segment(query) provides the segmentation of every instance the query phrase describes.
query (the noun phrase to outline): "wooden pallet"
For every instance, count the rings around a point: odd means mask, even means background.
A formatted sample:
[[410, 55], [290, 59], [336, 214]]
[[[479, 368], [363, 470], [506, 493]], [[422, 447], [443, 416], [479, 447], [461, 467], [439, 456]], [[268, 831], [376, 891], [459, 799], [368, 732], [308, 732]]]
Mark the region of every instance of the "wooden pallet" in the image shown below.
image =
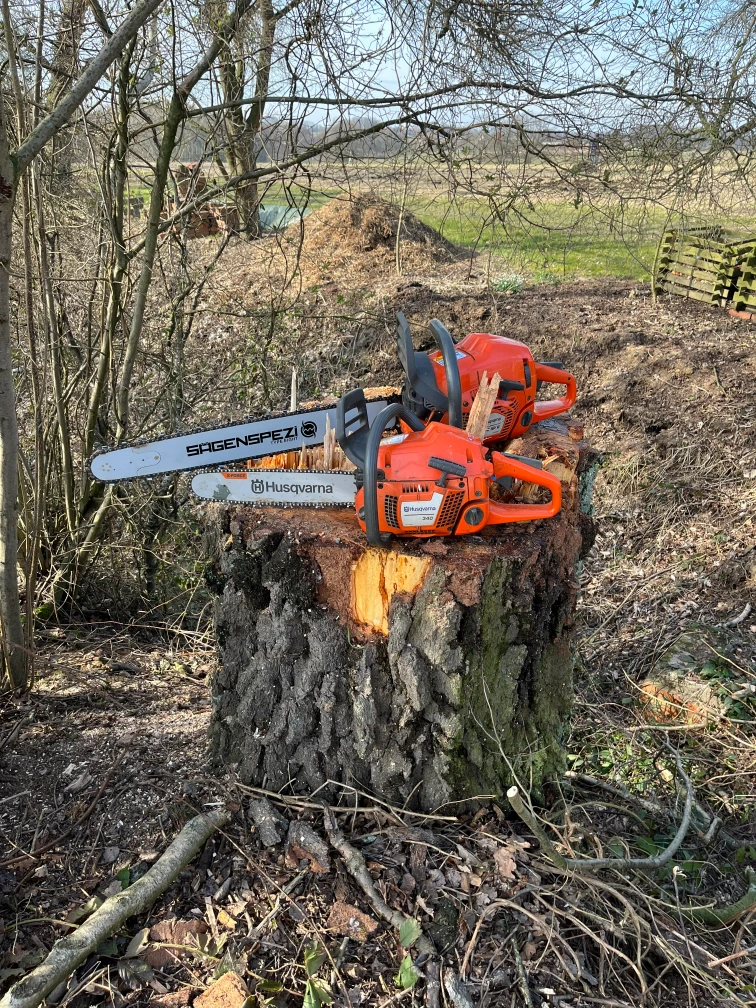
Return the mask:
[[735, 281], [732, 296], [732, 306], [735, 311], [756, 311], [756, 241], [742, 243], [734, 265]]
[[722, 229], [702, 228], [666, 232], [663, 238], [656, 278], [655, 287], [657, 293], [665, 292], [699, 300], [713, 305], [722, 306], [731, 298], [735, 279], [734, 261], [737, 257], [736, 243], [726, 240], [730, 237]]

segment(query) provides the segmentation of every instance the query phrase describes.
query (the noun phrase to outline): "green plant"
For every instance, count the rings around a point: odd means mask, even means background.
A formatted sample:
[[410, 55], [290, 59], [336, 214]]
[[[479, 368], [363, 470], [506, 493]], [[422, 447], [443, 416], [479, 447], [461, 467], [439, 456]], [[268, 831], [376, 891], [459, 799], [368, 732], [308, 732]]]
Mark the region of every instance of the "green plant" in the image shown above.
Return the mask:
[[330, 986], [326, 981], [316, 976], [320, 968], [328, 955], [327, 951], [318, 941], [305, 948], [304, 959], [305, 968], [307, 975], [303, 1003], [303, 1008], [320, 1008], [324, 1005], [330, 1005], [334, 999]]
[[492, 281], [491, 286], [495, 291], [503, 293], [520, 293], [524, 287], [524, 279], [520, 274], [505, 274]]

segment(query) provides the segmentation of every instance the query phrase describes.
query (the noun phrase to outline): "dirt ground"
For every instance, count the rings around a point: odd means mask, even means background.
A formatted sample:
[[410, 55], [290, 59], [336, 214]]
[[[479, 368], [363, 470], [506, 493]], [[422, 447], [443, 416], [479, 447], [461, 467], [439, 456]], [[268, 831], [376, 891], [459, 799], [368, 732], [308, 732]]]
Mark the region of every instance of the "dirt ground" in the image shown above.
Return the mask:
[[[719, 667], [729, 695], [746, 690], [713, 727], [671, 733], [697, 766], [697, 798], [724, 821], [735, 846], [718, 841], [663, 879], [613, 873], [611, 884], [566, 878], [548, 864], [522, 826], [506, 820], [498, 806], [459, 817], [417, 817], [345, 790], [339, 826], [367, 861], [373, 884], [390, 906], [418, 919], [445, 959], [444, 1004], [467, 1005], [453, 978], [463, 978], [475, 1005], [599, 1005], [756, 1004], [753, 925], [747, 915], [720, 929], [705, 928], [674, 911], [675, 892], [683, 902], [736, 900], [744, 894], [743, 870], [754, 857], [756, 770], [751, 686], [756, 678], [756, 558], [754, 519], [756, 499], [756, 325], [691, 301], [664, 299], [653, 305], [647, 286], [615, 280], [531, 287], [511, 296], [491, 292], [485, 262], [471, 267], [443, 251], [444, 263], [415, 260], [422, 269], [391, 277], [390, 234], [382, 275], [370, 279], [370, 297], [381, 309], [353, 326], [348, 382], [395, 381], [390, 317], [403, 309], [420, 337], [429, 318], [440, 317], [457, 338], [469, 331], [493, 331], [527, 341], [538, 359], [560, 359], [578, 378], [576, 416], [606, 458], [594, 491], [599, 536], [583, 568], [578, 648], [581, 681], [571, 758], [573, 768], [603, 777], [616, 768], [632, 788], [642, 770], [653, 777], [651, 792], [675, 810], [674, 786], [658, 767], [661, 742], [638, 713], [638, 685], [686, 628], [701, 625], [728, 639]], [[47, 1001], [63, 1005], [188, 1004], [227, 970], [241, 975], [256, 1005], [319, 1005], [327, 982], [339, 1004], [421, 1003], [435, 984], [420, 960], [414, 964], [423, 982], [414, 989], [398, 987], [405, 950], [335, 851], [293, 844], [290, 822], [310, 825], [323, 844], [322, 812], [304, 798], [277, 798], [271, 835], [259, 824], [271, 811], [232, 775], [212, 776], [205, 759], [214, 655], [210, 639], [175, 638], [172, 643], [109, 626], [48, 630], [41, 638], [36, 690], [21, 702], [6, 696], [0, 722], [1, 941], [0, 983], [7, 986], [43, 958], [53, 942], [70, 931], [93, 896], [107, 897], [145, 872], [192, 813], [228, 804], [235, 817], [147, 914], [133, 919]], [[582, 829], [604, 838], [638, 834], [632, 812], [603, 801]], [[323, 304], [334, 306], [350, 287], [348, 260], [318, 288]], [[320, 941], [329, 955], [308, 980], [307, 948]], [[226, 1001], [212, 988], [199, 1008], [241, 1007], [244, 996]], [[659, 821], [649, 831], [662, 843], [669, 825]], [[239, 285], [225, 297], [244, 301], [245, 289]], [[710, 963], [734, 955], [725, 967]]]

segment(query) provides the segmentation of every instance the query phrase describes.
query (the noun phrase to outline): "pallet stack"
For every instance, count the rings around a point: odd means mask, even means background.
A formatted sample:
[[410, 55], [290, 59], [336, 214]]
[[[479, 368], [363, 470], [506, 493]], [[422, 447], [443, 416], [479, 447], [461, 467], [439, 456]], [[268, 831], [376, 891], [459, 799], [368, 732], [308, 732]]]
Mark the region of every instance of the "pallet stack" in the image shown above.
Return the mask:
[[667, 231], [663, 237], [655, 280], [656, 293], [671, 293], [740, 312], [756, 312], [756, 237], [737, 235], [720, 227], [709, 227]]

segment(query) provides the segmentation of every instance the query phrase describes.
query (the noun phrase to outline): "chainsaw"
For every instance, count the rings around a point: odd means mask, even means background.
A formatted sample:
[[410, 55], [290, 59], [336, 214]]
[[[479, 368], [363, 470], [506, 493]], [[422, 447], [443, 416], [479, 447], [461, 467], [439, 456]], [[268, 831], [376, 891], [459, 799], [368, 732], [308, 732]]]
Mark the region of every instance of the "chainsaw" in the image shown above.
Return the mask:
[[[337, 416], [337, 429], [347, 432], [338, 440], [348, 458], [357, 466], [356, 471], [263, 469], [195, 474], [192, 483], [193, 492], [201, 499], [266, 506], [355, 506], [358, 521], [372, 546], [385, 546], [393, 535], [419, 537], [461, 535], [479, 532], [488, 525], [535, 520], [554, 516], [561, 508], [561, 485], [558, 478], [543, 470], [539, 460], [497, 452], [488, 453], [480, 440], [458, 428], [435, 421], [425, 424], [399, 402], [386, 406], [371, 423], [362, 390], [354, 390], [340, 400]], [[544, 504], [503, 502], [490, 498], [493, 486], [509, 490], [515, 480], [542, 486], [551, 491], [551, 500]], [[399, 421], [404, 421], [410, 432], [383, 438], [384, 431]]]
[[[300, 412], [273, 414], [266, 417], [229, 424], [212, 429], [167, 436], [161, 439], [130, 446], [102, 450], [89, 460], [89, 467], [94, 479], [110, 483], [141, 477], [149, 477], [165, 473], [183, 471], [267, 456], [274, 452], [294, 451], [305, 446], [322, 444], [327, 430], [334, 427], [336, 419], [336, 406], [324, 406]], [[372, 421], [388, 403], [385, 394], [394, 390], [376, 389], [368, 402], [368, 411]]]
[[[576, 382], [573, 375], [565, 371], [561, 362], [536, 362], [529, 348], [521, 342], [492, 334], [472, 333], [456, 344], [448, 331], [439, 320], [430, 321], [430, 329], [439, 349], [428, 353], [414, 351], [409, 324], [402, 312], [398, 312], [398, 353], [405, 375], [402, 403], [421, 420], [444, 420], [454, 426], [463, 426], [466, 422], [484, 371], [490, 376], [500, 375], [499, 394], [494, 404], [483, 439], [488, 445], [516, 438], [524, 433], [531, 424], [557, 415], [571, 408], [576, 399]], [[536, 394], [544, 383], [565, 384], [567, 392], [560, 398], [537, 402]], [[450, 388], [444, 360], [454, 354], [458, 363], [458, 378], [451, 377], [455, 387]], [[457, 403], [461, 404], [461, 414], [452, 415]]]
[[[536, 460], [492, 451], [490, 461], [482, 440], [461, 429], [461, 404], [456, 355], [447, 353], [443, 356], [449, 392], [448, 424], [435, 421], [425, 423], [402, 403], [387, 404], [372, 421], [363, 389], [354, 390], [340, 399], [336, 412], [336, 438], [345, 455], [356, 468], [353, 472], [334, 470], [253, 469], [237, 472], [200, 473], [193, 478], [192, 489], [200, 498], [271, 506], [355, 506], [358, 521], [372, 546], [385, 546], [393, 535], [417, 537], [474, 534], [489, 525], [553, 517], [561, 508], [561, 483]], [[512, 503], [492, 499], [492, 488], [511, 489], [514, 479], [546, 487], [552, 495], [548, 503]], [[382, 435], [399, 420], [408, 430], [386, 438]]]

